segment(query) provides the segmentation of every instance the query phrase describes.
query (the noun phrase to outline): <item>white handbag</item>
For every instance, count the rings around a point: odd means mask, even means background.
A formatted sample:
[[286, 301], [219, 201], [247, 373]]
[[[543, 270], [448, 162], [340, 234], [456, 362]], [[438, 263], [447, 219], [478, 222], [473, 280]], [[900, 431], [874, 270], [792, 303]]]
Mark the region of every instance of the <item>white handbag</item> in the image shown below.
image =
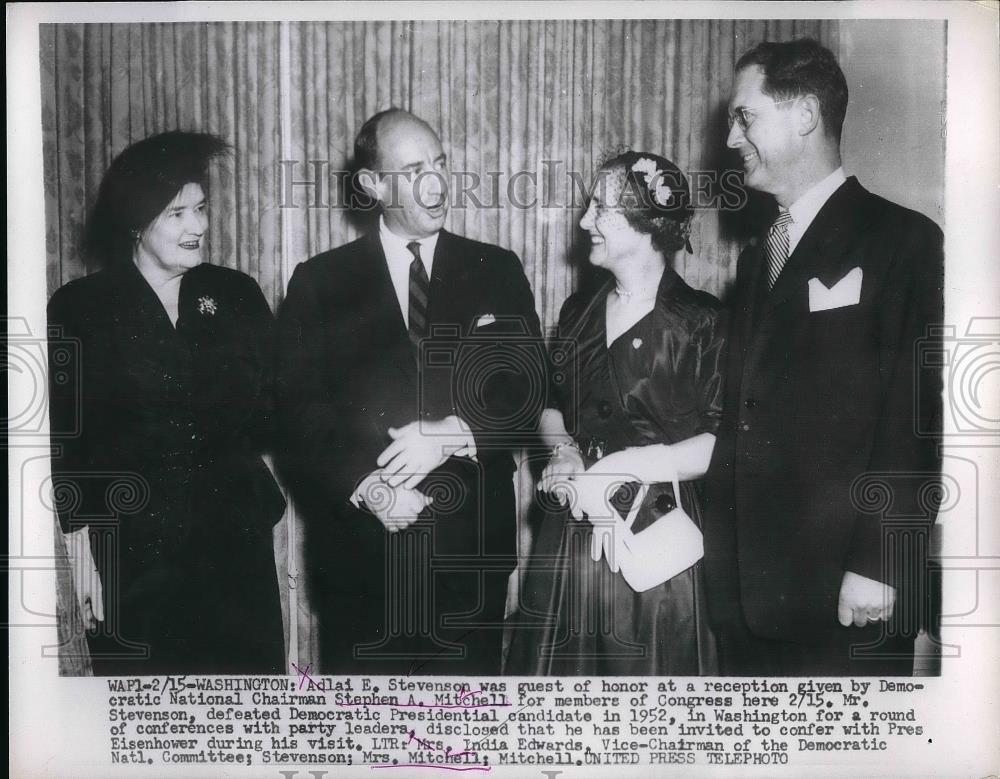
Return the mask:
[[[635, 508], [629, 512], [627, 519], [616, 527], [616, 532], [623, 533], [622, 544], [617, 545], [619, 569], [629, 586], [636, 592], [643, 592], [668, 580], [688, 569], [702, 558], [704, 553], [702, 533], [694, 522], [682, 508], [679, 484], [675, 479], [672, 484], [677, 505], [674, 509], [656, 520], [640, 532], [633, 534], [631, 530], [639, 511]], [[636, 500], [636, 504], [640, 503], [646, 492], [642, 491]]]

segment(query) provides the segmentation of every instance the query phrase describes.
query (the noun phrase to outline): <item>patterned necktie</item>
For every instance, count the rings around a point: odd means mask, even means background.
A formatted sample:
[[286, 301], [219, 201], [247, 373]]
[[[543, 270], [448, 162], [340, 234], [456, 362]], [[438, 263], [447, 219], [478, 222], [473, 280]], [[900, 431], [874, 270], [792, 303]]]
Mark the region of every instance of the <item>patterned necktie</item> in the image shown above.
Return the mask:
[[429, 291], [429, 280], [420, 253], [420, 244], [416, 241], [408, 242], [407, 247], [414, 256], [414, 261], [410, 264], [409, 279], [408, 334], [415, 351], [419, 346], [420, 341], [427, 335], [427, 310]]
[[789, 244], [788, 225], [793, 221], [790, 212], [781, 209], [778, 216], [769, 229], [766, 238], [766, 250], [768, 273], [768, 284], [769, 290], [773, 288], [789, 256]]

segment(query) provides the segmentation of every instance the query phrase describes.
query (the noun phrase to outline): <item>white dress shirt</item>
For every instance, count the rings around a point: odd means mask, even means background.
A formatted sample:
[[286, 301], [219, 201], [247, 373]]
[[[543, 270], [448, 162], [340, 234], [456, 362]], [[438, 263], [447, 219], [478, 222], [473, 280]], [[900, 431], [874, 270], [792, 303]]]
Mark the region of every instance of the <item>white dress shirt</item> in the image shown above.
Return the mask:
[[788, 225], [789, 247], [789, 256], [793, 252], [804, 234], [822, 207], [832, 195], [846, 180], [842, 166], [838, 168], [807, 191], [796, 201], [788, 209], [793, 221]]
[[[380, 216], [379, 237], [386, 259], [391, 279], [405, 325], [409, 327], [408, 317], [409, 301], [409, 270], [414, 258], [413, 254], [406, 245], [412, 241], [392, 232], [387, 226], [383, 216]], [[431, 277], [434, 253], [438, 237], [437, 233], [417, 241], [420, 245], [420, 255], [429, 280]]]

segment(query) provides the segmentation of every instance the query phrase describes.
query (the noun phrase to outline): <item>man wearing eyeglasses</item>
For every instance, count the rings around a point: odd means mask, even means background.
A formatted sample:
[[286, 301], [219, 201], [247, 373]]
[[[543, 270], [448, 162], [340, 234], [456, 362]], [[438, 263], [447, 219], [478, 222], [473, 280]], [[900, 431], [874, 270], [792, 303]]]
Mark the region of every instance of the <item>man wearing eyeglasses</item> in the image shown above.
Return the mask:
[[709, 475], [709, 509], [705, 529], [706, 565], [713, 614], [719, 634], [723, 672], [730, 675], [895, 675], [912, 673], [914, 637], [924, 620], [926, 548], [935, 510], [926, 497], [938, 479], [939, 465], [935, 438], [916, 435], [940, 425], [940, 392], [916, 394], [915, 346], [942, 317], [943, 237], [938, 227], [925, 217], [871, 194], [841, 167], [840, 140], [849, 97], [846, 80], [832, 53], [811, 39], [757, 45], [738, 60], [730, 102], [728, 146], [741, 157], [746, 185], [775, 198], [773, 220], [741, 255], [733, 297], [724, 414]]

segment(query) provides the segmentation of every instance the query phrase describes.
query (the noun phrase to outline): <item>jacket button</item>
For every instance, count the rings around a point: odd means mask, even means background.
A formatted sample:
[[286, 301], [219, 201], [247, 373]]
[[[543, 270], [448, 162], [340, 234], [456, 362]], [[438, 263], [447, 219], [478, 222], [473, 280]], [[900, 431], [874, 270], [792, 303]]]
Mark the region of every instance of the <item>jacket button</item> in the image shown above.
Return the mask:
[[747, 398], [744, 402], [744, 406], [748, 409], [752, 409], [756, 408], [757, 404], [756, 400], [751, 398]]
[[610, 402], [606, 400], [602, 400], [597, 403], [597, 413], [602, 418], [609, 418], [612, 414], [612, 407]]
[[664, 514], [668, 513], [676, 508], [675, 502], [671, 495], [664, 493], [656, 497], [655, 504], [656, 509], [660, 514]]
[[740, 428], [744, 431], [749, 431], [751, 426], [747, 423], [743, 423]]

